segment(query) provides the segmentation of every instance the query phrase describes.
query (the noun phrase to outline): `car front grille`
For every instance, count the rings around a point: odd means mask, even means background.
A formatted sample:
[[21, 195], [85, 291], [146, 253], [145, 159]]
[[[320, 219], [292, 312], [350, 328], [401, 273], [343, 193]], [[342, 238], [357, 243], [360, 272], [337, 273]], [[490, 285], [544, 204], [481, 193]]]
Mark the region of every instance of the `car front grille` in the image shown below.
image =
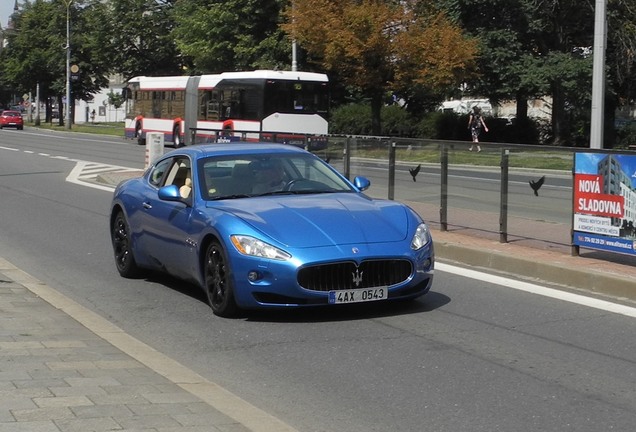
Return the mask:
[[359, 266], [354, 262], [343, 262], [312, 266], [302, 268], [298, 274], [298, 283], [305, 289], [316, 291], [324, 291], [379, 287], [395, 285], [405, 281], [411, 276], [412, 266], [409, 260], [370, 260], [361, 262]]

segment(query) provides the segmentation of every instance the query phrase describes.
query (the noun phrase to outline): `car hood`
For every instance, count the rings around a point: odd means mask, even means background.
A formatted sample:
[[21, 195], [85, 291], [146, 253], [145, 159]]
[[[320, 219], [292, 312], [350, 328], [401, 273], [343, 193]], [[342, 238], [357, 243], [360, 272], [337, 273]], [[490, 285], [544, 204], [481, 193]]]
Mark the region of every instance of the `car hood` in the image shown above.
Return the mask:
[[256, 229], [273, 239], [290, 247], [316, 247], [347, 244], [357, 244], [404, 241], [408, 231], [408, 217], [406, 207], [396, 202], [384, 200], [373, 200], [361, 194], [353, 193], [340, 193], [338, 194], [283, 196], [274, 196], [211, 202], [209, 206], [231, 213]]

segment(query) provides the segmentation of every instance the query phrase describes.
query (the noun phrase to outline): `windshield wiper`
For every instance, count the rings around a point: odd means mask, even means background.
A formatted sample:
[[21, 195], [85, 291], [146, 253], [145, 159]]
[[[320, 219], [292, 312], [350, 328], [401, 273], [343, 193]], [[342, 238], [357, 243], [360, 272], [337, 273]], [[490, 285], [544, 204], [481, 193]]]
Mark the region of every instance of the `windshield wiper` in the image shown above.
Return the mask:
[[348, 192], [344, 191], [332, 189], [327, 190], [307, 189], [298, 189], [300, 190], [282, 191], [274, 191], [253, 195], [252, 196], [261, 196], [284, 195], [291, 195], [312, 194], [323, 194], [327, 193]]
[[254, 195], [242, 194], [233, 194], [231, 195], [226, 195], [214, 197], [210, 197], [211, 202], [212, 201], [217, 200], [229, 199], [248, 198], [253, 196]]

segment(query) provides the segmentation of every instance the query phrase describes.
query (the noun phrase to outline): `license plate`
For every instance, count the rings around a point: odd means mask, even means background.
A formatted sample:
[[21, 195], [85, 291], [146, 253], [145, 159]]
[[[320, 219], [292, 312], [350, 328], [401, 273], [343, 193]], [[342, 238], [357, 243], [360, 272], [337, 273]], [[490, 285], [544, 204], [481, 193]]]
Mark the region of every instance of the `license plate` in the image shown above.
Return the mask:
[[388, 289], [384, 286], [379, 288], [359, 289], [345, 290], [329, 291], [328, 296], [328, 304], [338, 304], [355, 303], [373, 301], [388, 299]]

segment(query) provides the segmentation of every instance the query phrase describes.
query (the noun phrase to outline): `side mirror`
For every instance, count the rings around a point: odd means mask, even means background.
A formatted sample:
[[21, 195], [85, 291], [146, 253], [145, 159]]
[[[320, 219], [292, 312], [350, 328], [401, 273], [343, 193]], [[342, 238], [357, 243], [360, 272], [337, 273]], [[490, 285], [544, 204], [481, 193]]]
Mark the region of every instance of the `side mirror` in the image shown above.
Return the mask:
[[361, 191], [363, 191], [369, 188], [371, 184], [370, 180], [364, 177], [358, 176], [354, 178], [353, 182], [354, 186], [360, 190]]
[[183, 202], [183, 198], [179, 195], [179, 188], [175, 185], [169, 185], [160, 188], [158, 192], [158, 196], [160, 200], [166, 201], [179, 202]]

